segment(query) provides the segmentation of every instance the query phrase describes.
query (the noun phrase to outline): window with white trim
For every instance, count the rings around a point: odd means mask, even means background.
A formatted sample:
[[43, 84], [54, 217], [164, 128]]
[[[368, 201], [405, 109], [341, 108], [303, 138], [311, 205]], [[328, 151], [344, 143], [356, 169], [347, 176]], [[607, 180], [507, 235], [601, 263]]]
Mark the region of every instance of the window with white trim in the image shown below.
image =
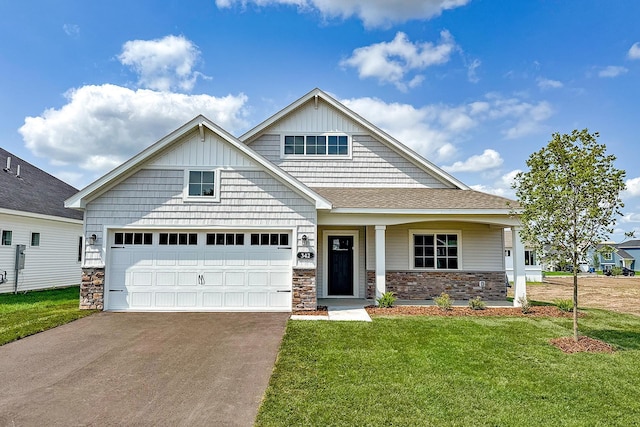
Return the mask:
[[603, 253], [603, 259], [607, 261], [611, 261], [613, 258], [613, 254], [610, 252], [607, 252]]
[[33, 247], [39, 247], [40, 245], [40, 233], [38, 232], [32, 232], [31, 235], [31, 242], [30, 246]]
[[459, 233], [453, 232], [448, 232], [440, 233], [416, 231], [411, 233], [411, 240], [412, 258], [411, 265], [413, 269], [459, 269], [460, 264], [459, 260], [460, 258]]
[[198, 201], [215, 202], [219, 201], [219, 170], [187, 170], [185, 173], [185, 183], [184, 200], [191, 201]]
[[283, 139], [283, 156], [349, 156], [350, 152], [350, 140], [348, 136], [343, 134], [323, 134], [319, 135], [285, 135]]
[[534, 251], [526, 250], [524, 252], [525, 265], [535, 265], [535, 253]]
[[8, 230], [2, 230], [1, 239], [1, 245], [6, 246], [11, 246], [12, 242], [12, 231]]

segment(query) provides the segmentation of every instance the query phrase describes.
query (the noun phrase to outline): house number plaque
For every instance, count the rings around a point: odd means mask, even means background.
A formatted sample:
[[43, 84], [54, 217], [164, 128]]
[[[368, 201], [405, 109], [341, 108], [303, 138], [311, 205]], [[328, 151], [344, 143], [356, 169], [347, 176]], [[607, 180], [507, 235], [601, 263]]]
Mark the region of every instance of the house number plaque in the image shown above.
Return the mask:
[[310, 252], [298, 252], [297, 254], [297, 258], [302, 259], [313, 259], [314, 257], [314, 253]]

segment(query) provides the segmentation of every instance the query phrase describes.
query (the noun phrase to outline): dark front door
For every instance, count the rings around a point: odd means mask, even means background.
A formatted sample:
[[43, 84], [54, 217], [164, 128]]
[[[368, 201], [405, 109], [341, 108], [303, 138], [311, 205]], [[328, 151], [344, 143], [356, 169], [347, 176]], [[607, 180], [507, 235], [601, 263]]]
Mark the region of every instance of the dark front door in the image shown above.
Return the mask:
[[354, 295], [353, 280], [353, 236], [328, 236], [328, 294], [334, 296], [342, 295], [346, 296], [350, 296]]

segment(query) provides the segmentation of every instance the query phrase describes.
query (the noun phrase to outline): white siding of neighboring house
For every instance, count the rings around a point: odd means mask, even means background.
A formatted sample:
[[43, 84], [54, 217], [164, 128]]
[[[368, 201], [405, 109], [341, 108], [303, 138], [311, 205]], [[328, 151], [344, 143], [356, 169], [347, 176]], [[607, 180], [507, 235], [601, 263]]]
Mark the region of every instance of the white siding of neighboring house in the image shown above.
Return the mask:
[[[268, 129], [258, 138], [250, 143], [250, 147], [310, 187], [410, 187], [451, 188], [408, 159], [368, 134], [366, 130], [337, 110], [322, 101], [315, 110], [313, 102], [309, 102]], [[333, 158], [326, 156], [315, 159], [311, 156], [303, 159], [283, 159], [281, 155], [281, 136], [289, 134], [311, 134], [325, 132], [339, 132], [351, 136], [352, 144], [351, 158]]]
[[[502, 234], [502, 229], [492, 228], [487, 225], [483, 224], [452, 222], [424, 222], [420, 223], [405, 224], [397, 226], [388, 226], [386, 230], [386, 248], [387, 260], [386, 267], [387, 271], [406, 271], [411, 270], [410, 250], [410, 230], [429, 230], [439, 233], [460, 231], [460, 242], [459, 240], [461, 262], [460, 271], [504, 271], [504, 264]], [[375, 270], [375, 232], [374, 227], [367, 227], [367, 270]]]
[[[0, 230], [12, 230], [12, 246], [0, 246], [0, 272], [7, 272], [7, 281], [0, 285], [0, 293], [13, 292], [15, 283], [15, 257], [17, 244], [26, 244], [25, 259], [25, 268], [18, 273], [18, 291], [22, 291], [75, 285], [79, 284], [81, 276], [81, 264], [78, 260], [78, 251], [79, 239], [82, 235], [82, 221], [66, 220], [62, 219], [56, 220], [0, 213]], [[40, 246], [31, 247], [31, 233], [40, 233]]]
[[[309, 239], [308, 247], [315, 248], [316, 203], [309, 200], [265, 171], [257, 168], [252, 160], [225, 142], [219, 140], [207, 132], [207, 141], [210, 147], [200, 142], [198, 133], [187, 135], [183, 144], [176, 144], [170, 149], [151, 160], [140, 170], [87, 204], [85, 215], [87, 236], [95, 233], [98, 238], [98, 245], [88, 248], [85, 263], [87, 267], [104, 265], [104, 243], [103, 226], [113, 226], [181, 228], [195, 227], [204, 228], [278, 227], [292, 229], [297, 233], [298, 239], [305, 233]], [[224, 166], [216, 178], [220, 180], [220, 202], [184, 202], [183, 197], [185, 170], [192, 166], [210, 168]], [[307, 261], [297, 260], [296, 267], [315, 268], [315, 260]]]

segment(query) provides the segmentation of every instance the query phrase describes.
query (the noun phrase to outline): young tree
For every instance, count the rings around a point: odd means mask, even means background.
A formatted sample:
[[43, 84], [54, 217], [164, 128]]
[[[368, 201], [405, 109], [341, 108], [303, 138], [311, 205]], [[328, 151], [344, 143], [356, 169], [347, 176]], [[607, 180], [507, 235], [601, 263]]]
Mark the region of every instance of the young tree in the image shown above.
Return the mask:
[[625, 187], [624, 181], [625, 171], [614, 168], [615, 156], [606, 154], [606, 146], [597, 142], [598, 132], [591, 134], [585, 129], [567, 134], [554, 133], [548, 145], [530, 156], [526, 163], [530, 171], [517, 173], [514, 186], [521, 207], [522, 233], [523, 240], [529, 242], [547, 262], [570, 262], [573, 267], [573, 316], [574, 340], [578, 341], [578, 323], [577, 319], [578, 297], [577, 277], [579, 261], [586, 260], [589, 247], [594, 247], [612, 232], [623, 204], [619, 194]]

